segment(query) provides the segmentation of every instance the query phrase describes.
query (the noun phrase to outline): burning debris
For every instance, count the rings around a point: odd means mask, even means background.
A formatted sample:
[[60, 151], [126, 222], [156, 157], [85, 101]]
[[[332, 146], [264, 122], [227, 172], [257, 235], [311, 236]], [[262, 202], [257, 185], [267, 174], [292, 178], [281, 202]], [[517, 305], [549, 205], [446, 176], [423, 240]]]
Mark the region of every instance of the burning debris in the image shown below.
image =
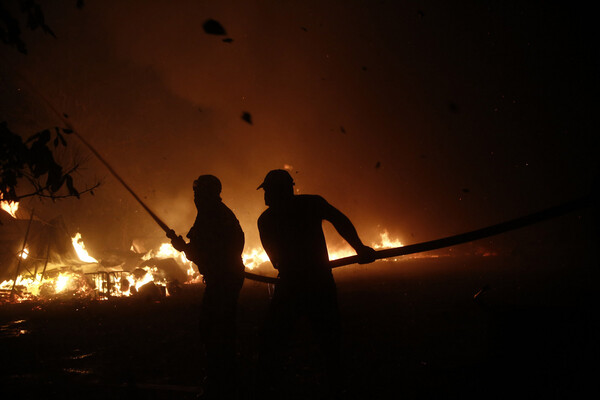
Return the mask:
[[14, 201], [10, 201], [2, 200], [3, 198], [2, 193], [0, 193], [0, 208], [5, 211], [11, 216], [14, 218], [17, 218], [16, 213], [17, 212], [19, 207], [19, 203]]
[[[88, 251], [83, 240], [81, 233], [77, 232], [74, 236], [68, 235], [61, 218], [48, 222], [37, 219], [20, 220], [16, 216], [18, 202], [2, 201], [2, 209], [7, 212], [0, 211], [3, 225], [0, 250], [0, 301], [19, 302], [29, 300], [46, 300], [76, 298], [103, 299], [114, 297], [131, 296], [151, 291], [150, 286], [156, 286], [154, 291], [163, 297], [170, 294], [169, 287], [176, 292], [180, 282], [198, 282], [200, 277], [183, 253], [179, 253], [168, 244], [163, 244], [156, 249], [136, 254], [134, 246], [128, 255], [116, 259], [109, 257], [105, 260], [94, 258]], [[23, 238], [25, 227], [28, 234]]]
[[[79, 232], [72, 239], [73, 249], [79, 260], [72, 260], [58, 264], [45, 265], [43, 269], [34, 265], [36, 260], [25, 266], [25, 271], [17, 276], [16, 280], [8, 279], [0, 283], [0, 297], [6, 301], [45, 300], [75, 298], [106, 299], [110, 297], [125, 297], [137, 295], [156, 297], [170, 296], [169, 288], [177, 289], [181, 280], [187, 283], [198, 282], [200, 278], [193, 268], [192, 263], [168, 244], [162, 244], [158, 249], [142, 254], [137, 254], [138, 264], [132, 268], [124, 262], [114, 266], [108, 266], [90, 256]], [[26, 260], [26, 254], [21, 255]]]
[[[201, 282], [202, 278], [185, 254], [174, 249], [170, 243], [162, 243], [157, 247], [146, 252], [136, 252], [136, 246], [132, 245], [130, 252], [134, 258], [134, 262], [121, 262], [98, 260], [88, 253], [80, 232], [71, 237], [72, 252], [76, 254], [76, 258], [50, 263], [37, 257], [27, 257], [29, 251], [22, 253], [21, 258], [30, 262], [24, 265], [23, 273], [19, 274], [16, 279], [7, 279], [0, 283], [0, 295], [3, 301], [49, 300], [75, 298], [102, 299], [137, 296], [154, 299], [172, 295], [181, 290], [181, 285]], [[269, 269], [271, 266], [268, 257], [262, 248], [255, 248], [244, 251], [243, 260], [247, 270]], [[388, 232], [381, 233], [381, 242], [374, 245], [375, 249], [403, 245], [397, 240], [390, 240]], [[355, 254], [351, 248], [342, 248], [330, 251], [330, 259], [341, 258]], [[42, 260], [45, 265], [39, 265]]]

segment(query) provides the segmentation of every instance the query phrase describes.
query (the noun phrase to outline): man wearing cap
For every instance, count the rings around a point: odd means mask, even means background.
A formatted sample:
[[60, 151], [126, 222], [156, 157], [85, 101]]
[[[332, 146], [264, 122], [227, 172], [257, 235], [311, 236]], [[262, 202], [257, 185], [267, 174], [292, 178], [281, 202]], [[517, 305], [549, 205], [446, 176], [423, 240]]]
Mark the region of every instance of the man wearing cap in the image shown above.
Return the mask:
[[231, 398], [235, 389], [236, 374], [235, 367], [235, 327], [237, 302], [244, 278], [244, 265], [242, 259], [244, 244], [244, 234], [235, 215], [221, 200], [221, 182], [214, 175], [201, 175], [194, 183], [194, 201], [198, 211], [196, 219], [187, 236], [191, 240], [188, 244], [172, 230], [167, 236], [172, 240], [172, 244], [175, 249], [185, 252], [187, 258], [196, 264], [206, 283], [200, 313], [202, 338], [206, 348], [207, 364], [207, 383], [205, 394], [207, 398]]
[[[361, 264], [374, 261], [375, 251], [362, 243], [353, 224], [346, 216], [318, 195], [294, 195], [294, 181], [286, 170], [271, 170], [258, 188], [264, 189], [265, 203], [268, 207], [258, 219], [258, 227], [262, 244], [270, 260], [279, 273], [279, 280], [275, 288], [261, 338], [261, 367], [264, 379], [277, 380], [277, 372], [281, 370], [282, 358], [285, 346], [299, 317], [306, 316], [310, 322], [326, 361], [326, 366], [331, 386], [336, 390], [339, 361], [341, 328], [336, 289], [331, 269], [322, 224], [323, 220], [330, 221], [337, 231], [355, 250], [361, 259]], [[261, 380], [258, 385], [266, 385]]]

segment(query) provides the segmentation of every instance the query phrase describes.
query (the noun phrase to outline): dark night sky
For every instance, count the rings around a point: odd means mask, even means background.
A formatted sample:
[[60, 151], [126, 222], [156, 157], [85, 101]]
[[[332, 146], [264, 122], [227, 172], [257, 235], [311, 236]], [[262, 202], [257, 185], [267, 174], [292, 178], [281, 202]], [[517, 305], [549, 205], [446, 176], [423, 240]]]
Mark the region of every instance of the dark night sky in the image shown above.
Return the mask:
[[[25, 135], [57, 124], [39, 98], [10, 70], [15, 67], [59, 108], [166, 222], [184, 234], [194, 220], [191, 183], [200, 174], [213, 173], [223, 180], [223, 200], [236, 212], [251, 246], [257, 244], [256, 219], [264, 208], [262, 192], [255, 190], [268, 170], [290, 165], [300, 193], [319, 193], [352, 218], [365, 242], [376, 241], [383, 228], [407, 244], [462, 232], [529, 213], [580, 196], [589, 190], [598, 166], [593, 136], [597, 129], [598, 72], [596, 31], [589, 10], [563, 3], [508, 1], [146, 1], [87, 1], [80, 11], [72, 0], [43, 4], [47, 24], [52, 27], [58, 39], [36, 32], [23, 33], [30, 52], [25, 56], [6, 46], [0, 47], [0, 56], [10, 62], [0, 67], [1, 119]], [[92, 247], [117, 247], [135, 237], [160, 237], [163, 233], [101, 165], [90, 157], [81, 179], [105, 178], [95, 197], [33, 204], [46, 218], [62, 214], [69, 225], [91, 238]], [[209, 17], [220, 21], [228, 32], [226, 37], [205, 34], [201, 26]], [[241, 119], [243, 112], [252, 113], [252, 126]]]

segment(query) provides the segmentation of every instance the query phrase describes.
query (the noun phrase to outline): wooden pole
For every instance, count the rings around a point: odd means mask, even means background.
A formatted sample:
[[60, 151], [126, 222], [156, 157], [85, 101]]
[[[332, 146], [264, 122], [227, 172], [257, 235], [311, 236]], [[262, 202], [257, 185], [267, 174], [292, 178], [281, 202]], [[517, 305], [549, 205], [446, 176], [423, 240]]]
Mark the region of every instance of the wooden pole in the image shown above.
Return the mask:
[[20, 254], [18, 258], [18, 261], [17, 268], [13, 284], [10, 295], [11, 300], [14, 296], [14, 293], [16, 284], [20, 269], [21, 263], [26, 245], [27, 244], [28, 236], [33, 218], [34, 214], [34, 210], [32, 210], [23, 242], [22, 248]]
[[40, 282], [44, 281], [43, 280], [44, 275], [46, 270], [49, 259], [50, 242], [49, 241], [47, 248], [47, 252], [45, 264], [40, 278], [39, 281]]

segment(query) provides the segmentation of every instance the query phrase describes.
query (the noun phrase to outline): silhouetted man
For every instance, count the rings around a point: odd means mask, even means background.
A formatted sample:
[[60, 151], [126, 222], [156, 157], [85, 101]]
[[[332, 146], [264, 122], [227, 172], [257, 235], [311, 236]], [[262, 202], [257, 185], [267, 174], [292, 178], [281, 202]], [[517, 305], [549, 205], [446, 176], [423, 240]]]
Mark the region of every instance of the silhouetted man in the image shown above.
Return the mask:
[[336, 288], [331, 269], [322, 224], [323, 220], [331, 222], [340, 235], [354, 248], [363, 263], [374, 262], [374, 250], [363, 244], [350, 220], [320, 196], [314, 195], [294, 195], [294, 181], [286, 170], [272, 170], [266, 176], [259, 189], [263, 187], [265, 202], [268, 207], [259, 218], [258, 227], [262, 244], [273, 265], [279, 271], [279, 280], [275, 287], [261, 341], [259, 386], [263, 391], [269, 380], [277, 384], [279, 379], [286, 344], [299, 317], [306, 316], [310, 322], [326, 361], [326, 367], [332, 390], [336, 391], [338, 383], [340, 343], [341, 330]]
[[207, 364], [207, 382], [205, 393], [207, 398], [230, 398], [234, 396], [237, 378], [235, 356], [235, 330], [237, 302], [244, 278], [244, 265], [241, 257], [244, 246], [244, 234], [235, 215], [221, 200], [221, 182], [213, 175], [201, 175], [194, 183], [194, 201], [198, 211], [194, 224], [187, 235], [191, 242], [187, 243], [172, 231], [167, 236], [172, 239], [172, 244], [175, 249], [185, 252], [187, 258], [196, 264], [206, 283], [201, 308], [201, 334], [206, 348]]

